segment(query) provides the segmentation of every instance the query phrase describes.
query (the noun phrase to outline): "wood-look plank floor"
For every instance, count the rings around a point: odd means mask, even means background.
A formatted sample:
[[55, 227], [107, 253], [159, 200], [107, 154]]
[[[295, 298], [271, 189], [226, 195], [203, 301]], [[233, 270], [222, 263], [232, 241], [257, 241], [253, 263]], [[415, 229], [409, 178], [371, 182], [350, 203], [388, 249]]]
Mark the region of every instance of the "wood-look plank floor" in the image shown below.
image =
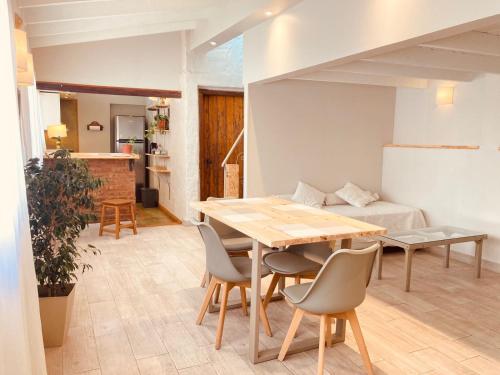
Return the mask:
[[[61, 348], [46, 349], [46, 355], [49, 375], [73, 374], [86, 375], [168, 375], [304, 374], [316, 374], [317, 350], [290, 356], [282, 363], [275, 360], [253, 366], [247, 358], [249, 320], [238, 310], [229, 310], [226, 320], [222, 348], [218, 352], [214, 348], [217, 314], [208, 314], [202, 326], [195, 326], [196, 314], [204, 292], [199, 283], [204, 265], [204, 251], [196, 228], [179, 225], [140, 229], [139, 235], [133, 236], [125, 232], [119, 241], [110, 236], [98, 237], [95, 224], [82, 235], [81, 243], [91, 243], [102, 249], [102, 255], [88, 259], [95, 268], [81, 277], [77, 287], [74, 312], [66, 344]], [[414, 260], [412, 290], [409, 294], [402, 291], [403, 269], [403, 253], [384, 254], [384, 280], [372, 280], [366, 301], [357, 311], [376, 374], [500, 374], [500, 275], [484, 269], [482, 280], [473, 279], [473, 267], [452, 259], [450, 269], [443, 269], [441, 257], [421, 251], [416, 253]], [[346, 342], [326, 349], [325, 374], [364, 374], [362, 362], [349, 327]], [[284, 301], [269, 304], [269, 316], [275, 337], [261, 336], [262, 346], [280, 345], [291, 320], [291, 310]], [[305, 317], [298, 332], [299, 337], [311, 337], [318, 334], [319, 321]], [[231, 298], [238, 299], [237, 290]]]

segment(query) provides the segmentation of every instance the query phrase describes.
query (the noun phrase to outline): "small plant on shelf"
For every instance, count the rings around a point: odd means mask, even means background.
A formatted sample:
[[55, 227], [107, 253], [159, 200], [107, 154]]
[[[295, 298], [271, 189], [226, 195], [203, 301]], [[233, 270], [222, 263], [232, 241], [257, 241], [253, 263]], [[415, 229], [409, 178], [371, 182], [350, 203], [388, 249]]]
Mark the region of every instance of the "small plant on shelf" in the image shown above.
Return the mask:
[[169, 128], [169, 117], [165, 114], [159, 114], [155, 116], [156, 125], [158, 129], [158, 130], [162, 131], [170, 129]]

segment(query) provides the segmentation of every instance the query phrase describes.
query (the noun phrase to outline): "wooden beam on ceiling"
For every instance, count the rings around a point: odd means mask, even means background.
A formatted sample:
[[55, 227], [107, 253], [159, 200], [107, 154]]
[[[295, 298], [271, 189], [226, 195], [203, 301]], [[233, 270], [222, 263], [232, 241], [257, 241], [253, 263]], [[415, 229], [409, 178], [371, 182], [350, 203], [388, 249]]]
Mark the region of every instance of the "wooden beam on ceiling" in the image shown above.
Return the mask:
[[438, 80], [463, 81], [470, 81], [477, 77], [478, 73], [444, 69], [412, 66], [406, 65], [385, 63], [363, 60], [358, 61], [325, 69], [329, 71], [334, 71], [385, 76], [408, 77]]
[[31, 48], [37, 48], [68, 44], [107, 40], [121, 38], [158, 34], [178, 31], [191, 30], [195, 28], [196, 23], [189, 21], [185, 22], [168, 23], [162, 24], [140, 25], [122, 28], [102, 30], [83, 32], [79, 32], [42, 36], [34, 36], [29, 38]]
[[474, 31], [451, 37], [421, 44], [421, 46], [453, 51], [463, 52], [466, 53], [500, 57], [500, 36], [484, 32]]
[[409, 77], [399, 77], [364, 74], [323, 70], [296, 77], [292, 79], [330, 82], [371, 85], [396, 87], [419, 88], [428, 88], [428, 81], [424, 79], [413, 78]]
[[182, 98], [182, 91], [172, 90], [153, 89], [143, 88], [119, 87], [112, 86], [90, 85], [58, 82], [36, 81], [36, 86], [38, 90], [71, 92], [82, 93], [131, 96], [150, 97], [177, 98]]
[[445, 50], [425, 47], [413, 47], [409, 48], [377, 56], [372, 57], [366, 60], [379, 62], [414, 66], [454, 70], [500, 74], [500, 57], [479, 55]]

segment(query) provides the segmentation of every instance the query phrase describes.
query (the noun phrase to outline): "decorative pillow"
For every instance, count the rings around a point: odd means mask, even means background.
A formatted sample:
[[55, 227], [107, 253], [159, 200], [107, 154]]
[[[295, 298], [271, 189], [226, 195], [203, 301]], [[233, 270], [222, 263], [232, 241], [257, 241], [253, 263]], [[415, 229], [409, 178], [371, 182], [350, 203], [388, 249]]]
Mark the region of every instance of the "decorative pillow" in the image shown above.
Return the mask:
[[292, 198], [292, 201], [303, 204], [311, 206], [317, 208], [321, 208], [325, 201], [325, 194], [317, 189], [303, 182], [299, 181], [297, 188]]
[[365, 207], [366, 205], [379, 199], [378, 194], [372, 194], [371, 192], [362, 190], [361, 188], [354, 184], [347, 182], [343, 188], [335, 192], [336, 195], [350, 204], [356, 207]]
[[338, 196], [337, 197], [336, 193], [327, 193], [326, 196], [325, 201], [325, 205], [327, 206], [342, 205], [347, 204], [347, 202]]

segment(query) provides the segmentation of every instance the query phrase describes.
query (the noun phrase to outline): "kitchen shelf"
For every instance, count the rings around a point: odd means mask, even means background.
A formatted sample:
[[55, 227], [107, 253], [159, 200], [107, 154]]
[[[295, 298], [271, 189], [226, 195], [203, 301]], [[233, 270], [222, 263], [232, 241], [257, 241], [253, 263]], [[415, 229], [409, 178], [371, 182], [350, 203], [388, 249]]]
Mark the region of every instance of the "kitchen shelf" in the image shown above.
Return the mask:
[[164, 174], [170, 174], [171, 172], [170, 170], [164, 167], [152, 166], [148, 167], [145, 168], [155, 173]]
[[162, 158], [168, 159], [169, 157], [170, 159], [170, 156], [165, 154], [156, 154], [146, 153], [147, 156]]

